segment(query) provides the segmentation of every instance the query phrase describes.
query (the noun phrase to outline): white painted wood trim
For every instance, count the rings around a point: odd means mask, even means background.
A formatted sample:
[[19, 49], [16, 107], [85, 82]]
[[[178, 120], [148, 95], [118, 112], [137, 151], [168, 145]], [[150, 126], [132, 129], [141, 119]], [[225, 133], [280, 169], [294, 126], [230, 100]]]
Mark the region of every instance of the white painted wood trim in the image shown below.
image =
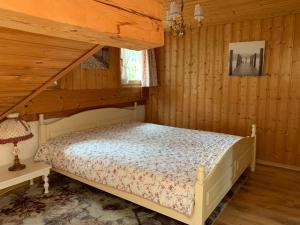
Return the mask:
[[49, 173], [47, 173], [42, 176], [44, 183], [44, 193], [47, 194], [49, 193], [49, 182], [47, 181], [49, 181], [48, 177]]
[[255, 172], [256, 164], [256, 151], [257, 147], [256, 149], [257, 141], [256, 135], [257, 133], [257, 129], [255, 124], [252, 125], [252, 130], [251, 137], [255, 138], [254, 139], [253, 148], [254, 148], [252, 161], [251, 166], [251, 171], [254, 172]]
[[[26, 160], [22, 162], [27, 166], [24, 170], [11, 172], [7, 170], [8, 166], [4, 166], [0, 168], [0, 175], [1, 173], [0, 180], [0, 190], [28, 181], [30, 181], [30, 185], [33, 185], [33, 179], [39, 177], [48, 177], [50, 170], [51, 166], [46, 164], [47, 163], [39, 162], [33, 162], [33, 160]], [[49, 183], [47, 188], [47, 190], [45, 186], [45, 192], [48, 191], [49, 185]]]
[[52, 168], [52, 170], [59, 173], [86, 184], [101, 190], [119, 197], [149, 209], [151, 209], [160, 213], [171, 217], [175, 219], [184, 223], [188, 223], [190, 220], [190, 218], [171, 209], [162, 206], [149, 200], [140, 197], [136, 195], [119, 190], [99, 183], [91, 181], [63, 170]]
[[[205, 221], [218, 204], [245, 170], [246, 168], [255, 166], [256, 142], [256, 129], [255, 124], [252, 128], [252, 133], [251, 137], [245, 137], [236, 143], [222, 156], [217, 164], [205, 178], [205, 167], [199, 164], [197, 175], [197, 181], [195, 185], [195, 203], [193, 215], [190, 217], [187, 216], [153, 202], [130, 193], [124, 192], [108, 186], [91, 181], [65, 171], [53, 168], [53, 170], [64, 175], [122, 198], [165, 215], [187, 224], [192, 225], [204, 225]], [[108, 124], [125, 121], [134, 121], [137, 119], [136, 106], [132, 109], [118, 109], [112, 108], [88, 111], [48, 124], [44, 124], [43, 116], [40, 116], [40, 143], [44, 143], [49, 139], [68, 132], [82, 130]]]
[[39, 145], [44, 143], [51, 138], [74, 131], [78, 131], [83, 130], [94, 128], [104, 125], [116, 123], [120, 122], [133, 121], [139, 121], [141, 122], [145, 119], [138, 116], [138, 110], [136, 102], [133, 107], [120, 109], [116, 108], [109, 108], [99, 109], [82, 112], [66, 118], [64, 118], [54, 122], [48, 123], [45, 122], [43, 113], [39, 115]]

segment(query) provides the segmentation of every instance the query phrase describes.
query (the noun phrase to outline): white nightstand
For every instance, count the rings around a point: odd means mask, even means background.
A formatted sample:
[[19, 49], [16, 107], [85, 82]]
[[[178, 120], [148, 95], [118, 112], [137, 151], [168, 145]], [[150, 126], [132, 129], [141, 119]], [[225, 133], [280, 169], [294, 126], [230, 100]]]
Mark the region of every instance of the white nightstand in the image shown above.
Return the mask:
[[25, 160], [21, 162], [27, 166], [24, 170], [11, 172], [12, 171], [8, 171], [8, 166], [1, 166], [0, 169], [0, 190], [13, 186], [26, 181], [30, 181], [30, 184], [33, 185], [33, 179], [38, 177], [42, 177], [44, 182], [44, 186], [45, 194], [49, 193], [49, 189], [48, 176], [50, 172], [51, 166], [43, 162], [35, 162], [32, 160]]

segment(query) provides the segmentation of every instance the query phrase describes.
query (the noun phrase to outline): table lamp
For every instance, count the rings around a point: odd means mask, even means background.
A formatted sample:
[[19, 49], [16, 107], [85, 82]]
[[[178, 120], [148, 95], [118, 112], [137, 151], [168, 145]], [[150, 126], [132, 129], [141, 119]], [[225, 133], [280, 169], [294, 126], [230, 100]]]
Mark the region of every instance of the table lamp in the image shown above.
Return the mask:
[[0, 124], [0, 144], [5, 144], [12, 143], [14, 146], [13, 151], [12, 151], [14, 155], [14, 162], [13, 166], [9, 167], [8, 171], [17, 171], [25, 169], [26, 166], [23, 164], [21, 164], [18, 156], [19, 152], [19, 150], [17, 146], [18, 142], [24, 141], [29, 139], [33, 137], [29, 124], [20, 118], [18, 113], [14, 113], [7, 116]]

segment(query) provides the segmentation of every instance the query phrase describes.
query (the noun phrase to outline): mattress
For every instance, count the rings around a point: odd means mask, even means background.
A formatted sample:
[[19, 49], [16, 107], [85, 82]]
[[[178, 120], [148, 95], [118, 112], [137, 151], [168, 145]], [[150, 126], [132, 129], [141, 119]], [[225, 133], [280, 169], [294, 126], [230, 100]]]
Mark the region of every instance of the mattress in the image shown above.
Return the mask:
[[195, 186], [198, 165], [203, 165], [207, 176], [220, 159], [241, 137], [225, 134], [192, 130], [145, 123], [128, 122], [115, 124], [78, 132], [74, 132], [51, 139], [39, 148], [35, 156], [35, 161], [45, 161], [49, 163], [55, 168], [66, 171], [86, 179], [112, 187], [138, 196], [175, 210], [180, 213], [189, 216], [193, 213]]

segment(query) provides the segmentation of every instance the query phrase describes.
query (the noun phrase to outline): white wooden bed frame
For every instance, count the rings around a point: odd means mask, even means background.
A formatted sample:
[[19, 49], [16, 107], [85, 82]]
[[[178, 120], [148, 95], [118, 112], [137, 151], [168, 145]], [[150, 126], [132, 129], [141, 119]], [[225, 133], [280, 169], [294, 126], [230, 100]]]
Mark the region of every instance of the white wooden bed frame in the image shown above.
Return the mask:
[[[132, 202], [190, 225], [204, 225], [205, 221], [244, 171], [250, 166], [253, 173], [255, 169], [256, 147], [256, 126], [252, 125], [252, 136], [245, 137], [232, 146], [219, 161], [209, 174], [205, 177], [205, 167], [199, 164], [197, 175], [197, 181], [195, 187], [195, 202], [193, 214], [189, 217], [169, 208], [164, 207], [151, 201], [123, 191], [91, 181], [65, 171], [53, 168], [53, 170], [64, 175], [114, 195]], [[108, 108], [83, 112], [61, 120], [47, 124], [45, 123], [43, 114], [39, 116], [39, 145], [43, 144], [49, 139], [69, 132], [82, 130], [90, 128], [98, 127], [102, 125], [125, 121], [143, 121], [143, 118], [138, 118], [136, 103], [134, 109], [126, 109]]]

